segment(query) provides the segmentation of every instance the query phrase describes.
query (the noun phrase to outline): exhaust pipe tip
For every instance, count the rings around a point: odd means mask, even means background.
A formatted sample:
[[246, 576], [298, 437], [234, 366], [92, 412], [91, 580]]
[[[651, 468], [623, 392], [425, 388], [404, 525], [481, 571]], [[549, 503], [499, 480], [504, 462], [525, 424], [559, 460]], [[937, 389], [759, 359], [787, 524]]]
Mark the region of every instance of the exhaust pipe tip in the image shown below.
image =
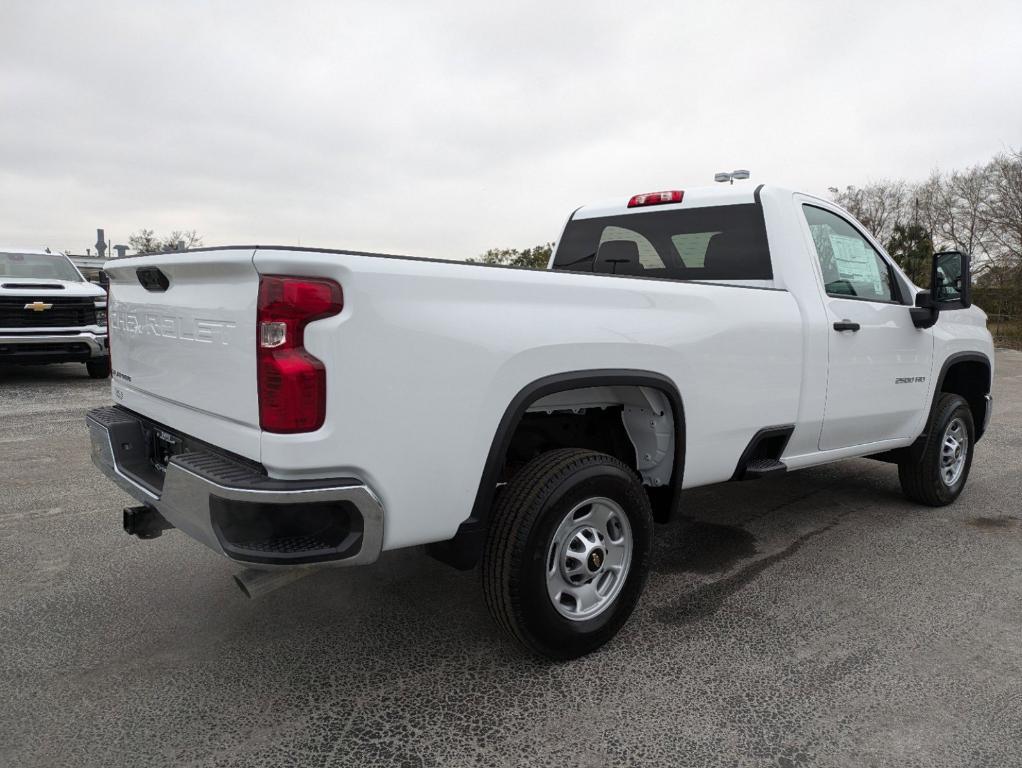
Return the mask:
[[311, 574], [316, 569], [305, 567], [295, 567], [286, 569], [270, 570], [264, 570], [253, 568], [249, 568], [233, 576], [233, 580], [245, 597], [255, 599], [266, 595]]

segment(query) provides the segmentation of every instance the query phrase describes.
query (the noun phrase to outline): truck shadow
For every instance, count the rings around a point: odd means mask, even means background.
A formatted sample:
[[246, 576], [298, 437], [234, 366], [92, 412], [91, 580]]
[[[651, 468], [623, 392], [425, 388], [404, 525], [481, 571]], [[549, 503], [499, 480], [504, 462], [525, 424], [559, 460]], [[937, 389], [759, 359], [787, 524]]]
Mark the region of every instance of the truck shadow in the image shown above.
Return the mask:
[[[63, 384], [70, 379], [82, 379], [90, 381], [85, 365], [81, 363], [58, 363], [45, 365], [22, 365], [0, 364], [0, 385], [11, 384]], [[97, 381], [104, 382], [109, 386], [109, 379]]]
[[[700, 518], [685, 515], [655, 529], [653, 561], [645, 600], [660, 600], [659, 606], [647, 605], [661, 625], [689, 624], [714, 615], [735, 594], [771, 567], [803, 550], [812, 540], [825, 535], [854, 513], [898, 504], [897, 481], [885, 465], [872, 462], [849, 462], [842, 466], [808, 469], [793, 476], [767, 481], [693, 490], [684, 495], [685, 508], [698, 512]], [[338, 600], [331, 587], [343, 583], [354, 593], [379, 594], [381, 589], [399, 600], [402, 621], [378, 629], [393, 642], [404, 633], [399, 627], [429, 627], [440, 646], [452, 641], [450, 631], [458, 626], [457, 645], [474, 636], [477, 643], [503, 646], [502, 656], [521, 657], [515, 645], [506, 642], [489, 619], [482, 601], [478, 571], [457, 573], [432, 560], [424, 552], [406, 553], [386, 553], [380, 563], [368, 569], [321, 574], [293, 590], [304, 591], [316, 582], [315, 594], [302, 595], [311, 608], [319, 600]], [[845, 498], [856, 498], [856, 505], [849, 506]]]
[[655, 572], [687, 572], [701, 574], [711, 574], [728, 570], [739, 561], [752, 557], [757, 553], [757, 540], [753, 534], [739, 526], [709, 522], [684, 516], [666, 532], [668, 541], [657, 547], [657, 561], [654, 567]]
[[850, 515], [870, 512], [888, 507], [893, 510], [908, 504], [900, 494], [896, 474], [889, 466], [864, 459], [804, 470], [790, 476], [753, 483], [730, 484], [686, 492], [683, 497], [683, 508], [697, 511], [701, 518], [685, 517], [658, 530], [652, 579], [677, 583], [681, 590], [670, 602], [655, 609], [658, 619], [665, 624], [688, 624], [713, 615], [735, 594], [772, 566], [800, 552], [807, 543], [839, 526]]
[[[897, 481], [885, 464], [870, 462], [849, 462], [843, 465], [803, 470], [793, 476], [766, 481], [698, 489], [684, 493], [683, 506], [700, 517], [685, 515], [655, 529], [653, 559], [646, 599], [663, 599], [665, 588], [674, 594], [652, 610], [661, 623], [686, 624], [711, 616], [733, 595], [774, 565], [800, 552], [809, 542], [842, 524], [850, 514], [899, 504]], [[455, 626], [460, 626], [458, 644], [475, 635], [476, 640], [493, 643], [503, 638], [490, 621], [481, 597], [478, 570], [458, 573], [431, 559], [424, 551], [386, 553], [375, 566], [354, 570], [328, 571], [281, 591], [291, 597], [272, 595], [264, 604], [289, 614], [299, 600], [314, 615], [323, 601], [336, 604], [336, 610], [343, 613], [345, 601], [360, 602], [362, 595], [383, 595], [401, 621], [393, 624], [381, 615], [383, 626], [368, 631], [381, 632], [393, 643], [404, 634], [397, 626], [429, 627], [441, 646]], [[507, 652], [516, 656], [516, 647], [508, 643]], [[855, 498], [855, 506], [849, 506], [846, 498]], [[410, 646], [419, 641], [409, 636]]]

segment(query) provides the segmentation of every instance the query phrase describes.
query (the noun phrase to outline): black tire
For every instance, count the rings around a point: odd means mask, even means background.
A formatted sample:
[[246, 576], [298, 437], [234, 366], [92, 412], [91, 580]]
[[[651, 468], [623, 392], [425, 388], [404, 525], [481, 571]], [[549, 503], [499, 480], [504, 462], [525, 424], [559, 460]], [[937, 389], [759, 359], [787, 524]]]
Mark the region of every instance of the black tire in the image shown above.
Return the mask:
[[[967, 481], [973, 456], [975, 441], [975, 430], [972, 414], [967, 402], [959, 395], [945, 393], [940, 395], [927, 429], [927, 439], [921, 451], [907, 451], [904, 459], [898, 464], [901, 487], [906, 497], [919, 503], [935, 507], [951, 504], [961, 493]], [[944, 480], [942, 469], [942, 458], [945, 436], [949, 427], [956, 419], [963, 425], [967, 436], [967, 442], [963, 450], [965, 454], [964, 465], [955, 481], [950, 484]]]
[[85, 363], [89, 376], [94, 379], [104, 379], [109, 377], [111, 369], [109, 356], [91, 360]]
[[[482, 578], [485, 598], [489, 611], [501, 628], [532, 652], [556, 660], [572, 659], [593, 651], [611, 639], [622, 627], [636, 605], [647, 578], [652, 542], [653, 519], [648, 498], [634, 471], [613, 457], [586, 449], [560, 449], [541, 454], [523, 467], [503, 490], [492, 511], [482, 558]], [[624, 512], [630, 527], [631, 560], [617, 593], [598, 614], [586, 619], [568, 619], [557, 610], [547, 589], [547, 568], [554, 550], [553, 536], [569, 513], [585, 500], [596, 497], [608, 498]]]

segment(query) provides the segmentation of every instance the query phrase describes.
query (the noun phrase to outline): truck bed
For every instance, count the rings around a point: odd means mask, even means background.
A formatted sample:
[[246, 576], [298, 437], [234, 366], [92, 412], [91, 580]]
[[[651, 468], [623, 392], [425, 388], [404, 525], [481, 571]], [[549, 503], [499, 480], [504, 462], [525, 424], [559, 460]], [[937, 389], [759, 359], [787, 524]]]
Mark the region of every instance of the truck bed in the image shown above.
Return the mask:
[[[383, 548], [405, 546], [452, 536], [471, 508], [486, 455], [508, 404], [532, 381], [561, 372], [604, 370], [649, 371], [670, 377], [683, 393], [687, 434], [699, 448], [687, 454], [683, 479], [686, 487], [725, 480], [750, 437], [764, 424], [794, 424], [799, 400], [802, 331], [798, 306], [786, 290], [521, 269], [312, 249], [240, 247], [117, 259], [111, 263], [114, 401], [142, 415], [260, 463], [273, 478], [356, 476], [381, 489], [389, 522]], [[304, 346], [327, 367], [327, 420], [320, 430], [297, 436], [259, 431], [255, 369], [257, 284], [260, 275], [306, 275], [333, 278], [344, 288], [343, 312], [307, 326]], [[136, 276], [141, 267], [165, 271], [170, 285], [164, 293], [145, 290]]]

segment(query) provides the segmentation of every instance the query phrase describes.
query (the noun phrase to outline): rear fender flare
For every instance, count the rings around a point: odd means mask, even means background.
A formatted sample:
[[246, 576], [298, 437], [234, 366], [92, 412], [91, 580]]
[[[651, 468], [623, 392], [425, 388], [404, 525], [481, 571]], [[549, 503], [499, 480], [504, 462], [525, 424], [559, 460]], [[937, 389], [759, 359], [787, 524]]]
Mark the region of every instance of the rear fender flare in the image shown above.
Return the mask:
[[431, 546], [433, 556], [456, 567], [465, 569], [473, 567], [478, 559], [502, 467], [515, 430], [531, 403], [554, 393], [589, 387], [614, 386], [635, 386], [646, 387], [663, 392], [668, 399], [673, 413], [675, 438], [674, 445], [675, 454], [671, 478], [671, 494], [670, 509], [672, 514], [679, 510], [686, 451], [685, 417], [682, 397], [675, 383], [668, 377], [652, 371], [629, 369], [593, 369], [553, 374], [534, 381], [522, 388], [506, 408], [491, 441], [470, 516], [460, 526], [454, 538]]

